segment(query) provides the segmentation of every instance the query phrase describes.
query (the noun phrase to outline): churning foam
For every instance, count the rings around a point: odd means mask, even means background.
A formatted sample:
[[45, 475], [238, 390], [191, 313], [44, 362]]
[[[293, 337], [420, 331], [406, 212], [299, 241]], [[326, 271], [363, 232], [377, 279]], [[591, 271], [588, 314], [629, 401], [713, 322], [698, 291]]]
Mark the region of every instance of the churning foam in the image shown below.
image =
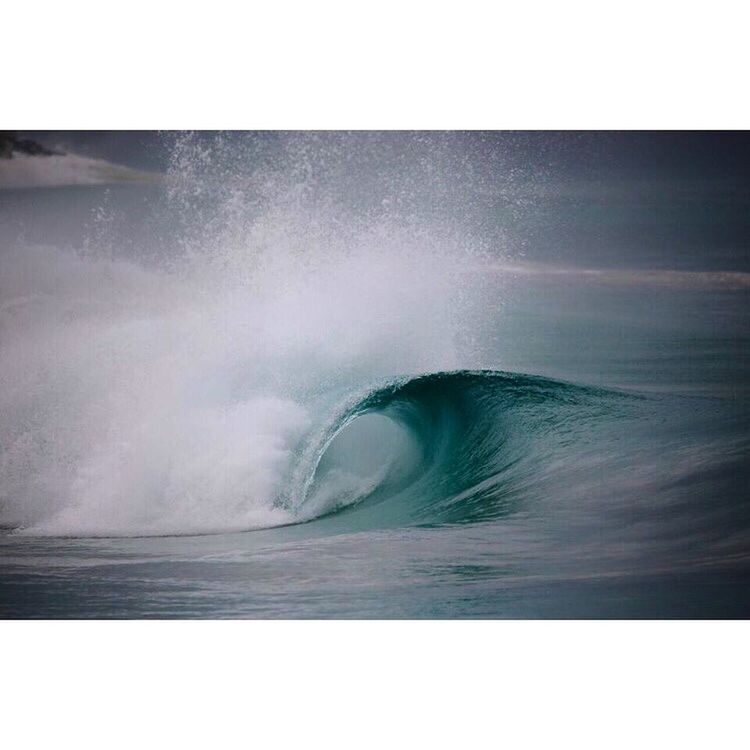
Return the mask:
[[300, 152], [261, 172], [240, 168], [230, 150], [215, 155], [204, 143], [184, 139], [175, 146], [168, 197], [159, 219], [173, 242], [156, 252], [126, 254], [118, 244], [123, 238], [109, 237], [107, 247], [88, 244], [85, 253], [61, 248], [18, 246], [0, 256], [0, 524], [32, 534], [115, 535], [190, 533], [254, 528], [291, 522], [295, 515], [280, 504], [306, 436], [328, 418], [329, 394], [360, 390], [366, 384], [397, 375], [471, 366], [461, 346], [467, 309], [478, 301], [463, 272], [470, 251], [443, 231], [381, 212], [355, 211], [341, 199], [320, 201], [337, 184], [335, 174], [323, 189], [310, 169], [299, 168]]

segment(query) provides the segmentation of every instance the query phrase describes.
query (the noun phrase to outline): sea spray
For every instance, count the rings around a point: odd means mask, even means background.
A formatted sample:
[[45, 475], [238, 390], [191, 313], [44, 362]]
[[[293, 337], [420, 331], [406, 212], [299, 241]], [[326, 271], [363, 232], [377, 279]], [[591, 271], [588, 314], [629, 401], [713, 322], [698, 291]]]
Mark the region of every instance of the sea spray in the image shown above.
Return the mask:
[[[165, 199], [154, 203], [152, 246], [132, 249], [123, 236], [128, 222], [107, 220], [118, 210], [108, 192], [83, 249], [22, 246], [0, 257], [0, 330], [2, 334], [0, 369], [0, 524], [34, 534], [91, 535], [181, 534], [257, 528], [296, 520], [284, 500], [307, 436], [330, 420], [333, 400], [394, 377], [472, 366], [470, 321], [482, 305], [466, 269], [480, 257], [478, 246], [434, 217], [415, 218], [414, 205], [444, 194], [450, 176], [424, 142], [383, 162], [373, 159], [377, 144], [336, 141], [290, 137], [273, 146], [274, 159], [256, 143], [244, 151], [219, 135], [207, 141], [187, 135], [175, 139]], [[353, 159], [361, 168], [354, 178], [377, 193], [374, 200], [352, 202], [346, 188]]]

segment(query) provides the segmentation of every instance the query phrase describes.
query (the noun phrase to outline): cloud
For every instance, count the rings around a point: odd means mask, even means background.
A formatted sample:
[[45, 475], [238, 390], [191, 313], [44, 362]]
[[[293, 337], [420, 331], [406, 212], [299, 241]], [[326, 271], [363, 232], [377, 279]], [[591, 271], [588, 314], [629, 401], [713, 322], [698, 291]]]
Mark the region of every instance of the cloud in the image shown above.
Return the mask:
[[164, 177], [159, 173], [140, 171], [99, 159], [95, 159], [74, 154], [36, 155], [13, 153], [11, 158], [0, 159], [0, 189], [26, 189], [30, 188], [128, 183], [148, 183], [161, 181]]

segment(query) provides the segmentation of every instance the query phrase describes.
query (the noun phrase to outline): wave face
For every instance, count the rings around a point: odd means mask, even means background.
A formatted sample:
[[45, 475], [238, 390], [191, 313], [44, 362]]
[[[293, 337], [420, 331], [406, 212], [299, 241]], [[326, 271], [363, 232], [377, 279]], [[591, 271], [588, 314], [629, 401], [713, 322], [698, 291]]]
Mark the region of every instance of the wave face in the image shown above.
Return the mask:
[[[463, 371], [431, 374], [397, 381], [372, 391], [353, 406], [342, 409], [341, 414], [306, 447], [288, 502], [298, 516], [306, 520], [332, 513], [345, 517], [346, 528], [464, 523], [486, 521], [510, 514], [522, 498], [527, 499], [558, 472], [555, 462], [556, 454], [566, 451], [569, 458], [585, 446], [597, 422], [605, 417], [614, 420], [631, 397], [611, 391], [584, 387], [533, 376], [492, 371]], [[573, 434], [580, 436], [573, 450], [569, 447]]]

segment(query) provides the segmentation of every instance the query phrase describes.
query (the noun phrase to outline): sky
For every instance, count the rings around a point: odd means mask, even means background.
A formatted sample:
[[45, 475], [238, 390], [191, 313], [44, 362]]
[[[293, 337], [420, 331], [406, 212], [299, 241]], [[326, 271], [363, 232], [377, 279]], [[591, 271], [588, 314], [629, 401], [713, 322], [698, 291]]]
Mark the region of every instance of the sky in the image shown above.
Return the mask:
[[[732, 271], [750, 272], [750, 134], [739, 131], [458, 131], [454, 132], [366, 131], [355, 133], [311, 133], [310, 137], [325, 155], [314, 164], [326, 171], [330, 154], [335, 165], [330, 174], [315, 182], [314, 190], [337, 192], [336, 200], [371, 201], [392, 200], [389, 190], [406, 186], [417, 195], [424, 187], [423, 172], [447, 170], [449, 193], [440, 196], [426, 188], [419, 207], [480, 230], [501, 248], [529, 261], [586, 267]], [[153, 131], [30, 131], [18, 133], [50, 147], [144, 171], [157, 173], [167, 171], [177, 133]], [[236, 175], [236, 162], [265, 158], [270, 164], [294, 131], [227, 132], [223, 137], [229, 145], [222, 157]], [[11, 210], [16, 220], [33, 208], [19, 204]], [[208, 132], [196, 136], [208, 146], [215, 142], [216, 133]], [[29, 232], [35, 232], [31, 215], [22, 222]], [[290, 137], [303, 142], [308, 136], [303, 132]], [[442, 157], [431, 144], [443, 144]], [[335, 144], [328, 153], [324, 144]]]
[[[478, 149], [501, 149], [515, 153], [519, 163], [548, 168], [563, 174], [596, 177], [619, 175], [634, 178], [678, 177], [687, 179], [716, 178], [732, 179], [746, 176], [750, 167], [750, 134], [742, 131], [473, 131], [467, 134], [456, 133], [456, 137], [475, 141]], [[21, 135], [32, 138], [46, 145], [59, 146], [86, 156], [105, 159], [140, 169], [157, 169], [165, 167], [169, 155], [168, 138], [159, 131], [23, 131]], [[278, 132], [255, 132], [235, 133], [241, 139], [250, 137], [275, 138]]]

